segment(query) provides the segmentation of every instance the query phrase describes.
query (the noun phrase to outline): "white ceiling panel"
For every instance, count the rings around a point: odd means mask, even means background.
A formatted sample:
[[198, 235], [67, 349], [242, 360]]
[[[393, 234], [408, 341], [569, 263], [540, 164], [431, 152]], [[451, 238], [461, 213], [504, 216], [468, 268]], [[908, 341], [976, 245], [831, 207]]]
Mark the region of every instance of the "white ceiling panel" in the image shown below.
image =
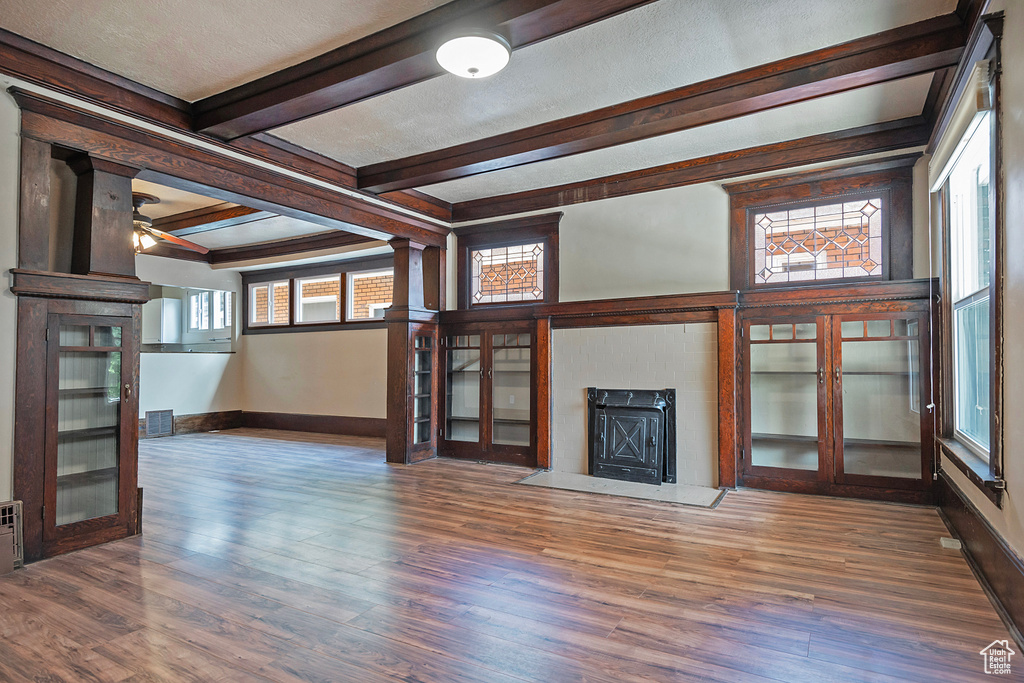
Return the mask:
[[516, 51], [509, 66], [497, 75], [477, 81], [446, 75], [275, 130], [274, 134], [357, 167], [421, 153], [608, 106], [951, 12], [956, 0], [862, 0], [854, 4], [838, 0], [660, 0], [621, 15]]
[[314, 57], [444, 4], [446, 0], [217, 0], [202, 2], [185, 0], [0, 0], [0, 27], [185, 100], [200, 99]]
[[279, 240], [332, 232], [332, 230], [325, 230], [323, 226], [282, 216], [275, 216], [254, 221], [230, 227], [189, 235], [185, 238], [208, 248], [213, 249], [257, 244]]
[[140, 192], [158, 197], [161, 201], [156, 204], [147, 204], [141, 209], [141, 213], [154, 219], [225, 203], [220, 200], [137, 179], [132, 179], [132, 192]]
[[921, 113], [931, 81], [930, 75], [922, 75], [895, 82], [864, 88], [638, 142], [423, 187], [419, 190], [450, 202], [458, 202], [552, 186], [641, 169], [714, 154], [917, 115]]

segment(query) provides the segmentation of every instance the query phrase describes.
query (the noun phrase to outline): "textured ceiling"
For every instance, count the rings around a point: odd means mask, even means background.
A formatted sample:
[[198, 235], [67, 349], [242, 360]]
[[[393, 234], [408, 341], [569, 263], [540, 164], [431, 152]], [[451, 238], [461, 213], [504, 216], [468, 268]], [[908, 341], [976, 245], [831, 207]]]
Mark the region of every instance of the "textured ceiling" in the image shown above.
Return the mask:
[[388, 27], [444, 4], [447, 0], [205, 0], [0, 0], [0, 27], [185, 100], [199, 99], [295, 64]]
[[633, 143], [418, 188], [446, 201], [457, 202], [551, 186], [661, 165], [704, 156], [917, 115], [921, 113], [931, 81], [931, 75], [922, 75], [898, 81], [855, 90]]
[[283, 216], [275, 216], [268, 218], [188, 236], [188, 239], [208, 248], [213, 249], [256, 244], [278, 240], [300, 237], [334, 231], [325, 230], [323, 226]]
[[516, 51], [507, 69], [479, 82], [447, 75], [275, 130], [275, 134], [356, 167], [433, 150], [596, 109], [918, 21], [954, 10], [956, 0], [860, 0], [851, 12], [851, 3], [837, 0], [662, 0], [621, 15]]
[[132, 191], [149, 194], [159, 198], [160, 202], [156, 204], [146, 204], [140, 213], [155, 219], [224, 203], [220, 200], [137, 179], [132, 179]]

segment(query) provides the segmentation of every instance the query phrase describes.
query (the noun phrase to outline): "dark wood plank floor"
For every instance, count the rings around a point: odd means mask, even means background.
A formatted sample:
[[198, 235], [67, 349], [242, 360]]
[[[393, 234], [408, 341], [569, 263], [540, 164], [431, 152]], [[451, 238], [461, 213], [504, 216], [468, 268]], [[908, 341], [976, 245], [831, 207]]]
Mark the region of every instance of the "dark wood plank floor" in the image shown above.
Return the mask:
[[958, 551], [941, 549], [938, 538], [947, 533], [934, 509], [743, 490], [729, 494], [715, 511], [511, 484], [528, 472], [520, 468], [440, 460], [404, 467], [383, 464], [383, 441], [250, 430], [142, 441], [139, 472], [145, 491], [144, 535], [41, 562], [0, 579], [0, 681], [426, 681], [498, 683], [516, 681], [960, 681], [985, 680], [979, 649], [1007, 633]]

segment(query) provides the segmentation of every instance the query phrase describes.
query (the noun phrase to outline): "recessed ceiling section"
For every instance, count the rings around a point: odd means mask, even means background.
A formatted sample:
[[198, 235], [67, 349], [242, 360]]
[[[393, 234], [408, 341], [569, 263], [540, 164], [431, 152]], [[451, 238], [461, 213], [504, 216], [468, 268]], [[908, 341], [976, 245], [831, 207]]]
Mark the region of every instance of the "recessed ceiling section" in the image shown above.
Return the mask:
[[731, 151], [919, 115], [924, 105], [931, 82], [931, 75], [921, 75], [902, 80], [855, 90], [637, 142], [422, 187], [421, 191], [453, 203], [565, 184]]
[[84, 3], [78, 0], [0, 0], [0, 27], [189, 102], [203, 98], [317, 56], [445, 4], [446, 0], [290, 0], [286, 2], [237, 0], [197, 3], [191, 0], [109, 0]]
[[[132, 179], [132, 191], [153, 195], [160, 199], [160, 203], [146, 204], [143, 213], [153, 219], [157, 219], [222, 204], [222, 201], [201, 195], [138, 179]], [[234, 206], [229, 203], [224, 206]]]
[[660, 0], [600, 22], [515, 51], [507, 68], [487, 79], [472, 80], [446, 75], [274, 130], [275, 135], [354, 166], [363, 166], [435, 150], [616, 104], [948, 13], [955, 9], [956, 0], [863, 0], [853, 12], [848, 3], [796, 0]]
[[249, 246], [281, 240], [337, 232], [332, 230], [325, 231], [323, 226], [282, 216], [273, 216], [233, 226], [188, 235], [187, 239], [210, 249], [218, 249], [241, 246]]

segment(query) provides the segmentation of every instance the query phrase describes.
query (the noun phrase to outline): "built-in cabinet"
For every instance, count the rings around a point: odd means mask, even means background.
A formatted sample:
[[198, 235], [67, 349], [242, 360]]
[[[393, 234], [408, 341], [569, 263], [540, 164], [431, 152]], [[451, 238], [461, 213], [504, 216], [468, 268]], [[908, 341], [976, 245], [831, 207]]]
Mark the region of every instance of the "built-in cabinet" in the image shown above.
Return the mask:
[[932, 430], [933, 420], [929, 403], [930, 358], [927, 311], [910, 308], [901, 311], [819, 314], [779, 311], [767, 315], [757, 309], [745, 312], [742, 323], [743, 430], [740, 458], [742, 485], [787, 490], [848, 495], [884, 495], [885, 491], [925, 491], [930, 489], [933, 469]]
[[441, 438], [440, 455], [535, 466], [537, 461], [536, 426], [536, 342], [533, 324], [524, 323], [482, 324], [450, 326], [442, 330], [444, 406], [444, 421], [440, 428]]

